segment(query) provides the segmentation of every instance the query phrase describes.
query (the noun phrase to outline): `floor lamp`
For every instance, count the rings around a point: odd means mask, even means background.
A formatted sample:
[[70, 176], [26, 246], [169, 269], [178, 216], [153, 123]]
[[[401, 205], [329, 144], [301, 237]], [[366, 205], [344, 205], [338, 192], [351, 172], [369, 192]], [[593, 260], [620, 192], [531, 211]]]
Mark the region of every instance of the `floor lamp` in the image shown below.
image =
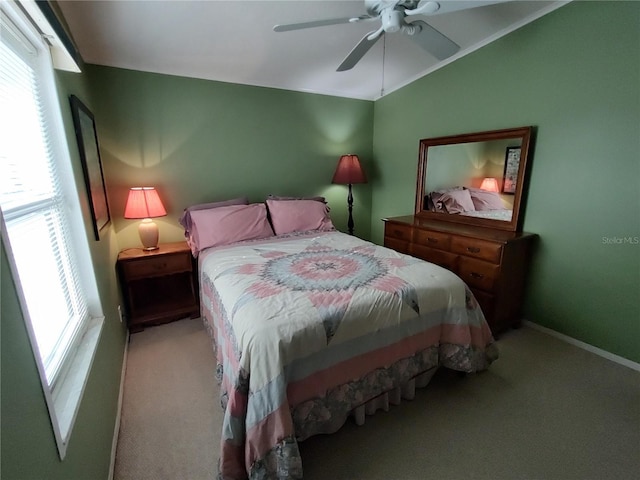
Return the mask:
[[352, 188], [352, 184], [367, 183], [366, 177], [360, 163], [358, 156], [351, 154], [341, 156], [335, 171], [332, 181], [335, 184], [344, 184], [348, 185], [348, 210], [349, 214], [348, 223], [348, 233], [353, 236], [354, 224], [352, 213], [353, 201]]

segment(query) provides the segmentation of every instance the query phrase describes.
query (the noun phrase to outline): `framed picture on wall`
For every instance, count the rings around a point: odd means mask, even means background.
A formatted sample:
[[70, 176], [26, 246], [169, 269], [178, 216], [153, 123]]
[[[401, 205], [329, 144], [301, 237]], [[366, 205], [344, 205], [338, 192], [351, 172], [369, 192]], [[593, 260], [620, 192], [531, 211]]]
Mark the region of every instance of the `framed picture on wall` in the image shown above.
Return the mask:
[[70, 102], [76, 137], [85, 181], [91, 213], [95, 239], [100, 241], [100, 231], [110, 223], [110, 213], [107, 198], [103, 172], [99, 149], [94, 117], [90, 110], [75, 96], [71, 94]]
[[507, 147], [506, 151], [505, 160], [504, 172], [502, 186], [502, 193], [509, 194], [515, 194], [517, 182], [520, 161], [521, 147]]

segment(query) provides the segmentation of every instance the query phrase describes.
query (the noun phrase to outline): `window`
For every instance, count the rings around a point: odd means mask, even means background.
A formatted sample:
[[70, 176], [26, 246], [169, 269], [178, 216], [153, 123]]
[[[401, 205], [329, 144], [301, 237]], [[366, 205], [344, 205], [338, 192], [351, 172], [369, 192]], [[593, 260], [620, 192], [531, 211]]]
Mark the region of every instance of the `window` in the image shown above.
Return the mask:
[[0, 207], [3, 233], [33, 350], [41, 377], [61, 457], [63, 457], [100, 333], [103, 319], [89, 250], [64, 134], [48, 47], [21, 11], [7, 2], [3, 2], [0, 21]]

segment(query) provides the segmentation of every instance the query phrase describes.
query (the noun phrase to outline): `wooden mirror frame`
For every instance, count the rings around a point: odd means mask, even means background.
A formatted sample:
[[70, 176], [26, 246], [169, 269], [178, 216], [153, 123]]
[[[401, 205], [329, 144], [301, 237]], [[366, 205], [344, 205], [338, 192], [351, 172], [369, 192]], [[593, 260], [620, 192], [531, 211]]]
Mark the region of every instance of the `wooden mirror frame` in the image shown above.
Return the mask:
[[[521, 227], [526, 196], [528, 172], [530, 161], [533, 130], [533, 126], [522, 127], [432, 138], [420, 140], [415, 207], [415, 215], [421, 218], [479, 226], [510, 231], [520, 231]], [[424, 210], [423, 207], [425, 194], [430, 193], [425, 191], [429, 147], [437, 146], [511, 139], [520, 138], [521, 153], [513, 202], [512, 216], [510, 221], [482, 218]]]

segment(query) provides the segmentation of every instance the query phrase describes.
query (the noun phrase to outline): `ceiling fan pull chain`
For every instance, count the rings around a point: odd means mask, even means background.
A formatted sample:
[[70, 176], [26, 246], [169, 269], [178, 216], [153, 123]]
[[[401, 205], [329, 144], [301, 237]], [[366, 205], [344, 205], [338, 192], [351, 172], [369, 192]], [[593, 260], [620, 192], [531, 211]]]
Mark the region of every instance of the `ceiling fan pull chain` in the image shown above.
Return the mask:
[[386, 34], [383, 39], [383, 43], [382, 64], [382, 74], [380, 97], [384, 97], [384, 82], [385, 66], [386, 46]]

